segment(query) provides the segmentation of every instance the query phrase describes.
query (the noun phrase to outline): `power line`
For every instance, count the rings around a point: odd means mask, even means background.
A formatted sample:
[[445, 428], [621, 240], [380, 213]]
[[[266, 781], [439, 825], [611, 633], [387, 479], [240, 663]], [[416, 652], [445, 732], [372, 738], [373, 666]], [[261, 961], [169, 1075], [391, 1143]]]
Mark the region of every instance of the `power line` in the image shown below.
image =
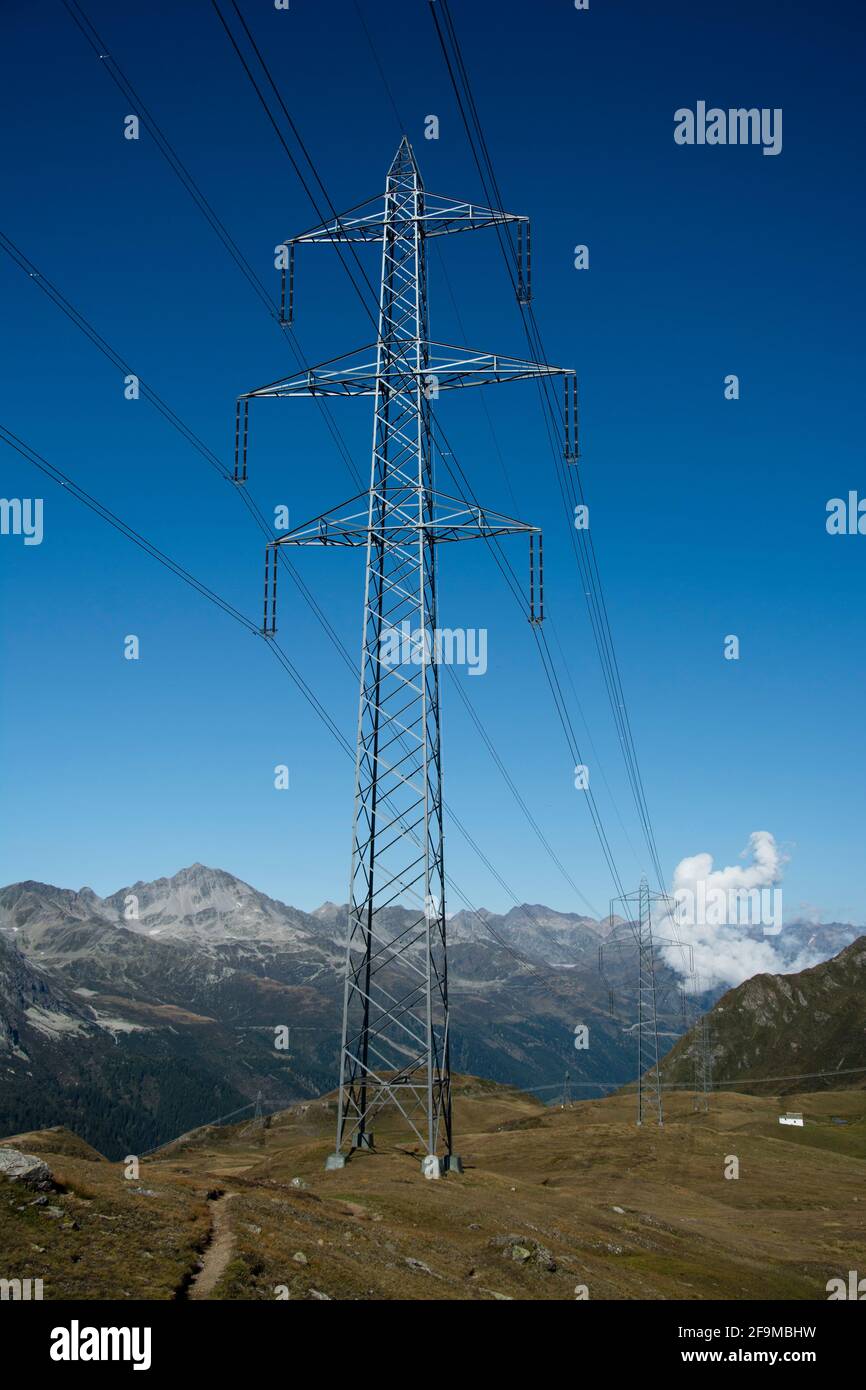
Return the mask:
[[[149, 111], [116, 62], [105, 50], [105, 46], [98, 33], [79, 5], [74, 1], [64, 0], [64, 4], [70, 16], [100, 60], [104, 62], [106, 69], [119, 89], [136, 104], [161, 151], [201, 211], [220, 238], [272, 317], [278, 317], [276, 308], [264, 286], [211, 206], [208, 200], [197, 186], [185, 166]], [[261, 103], [304, 189], [320, 216], [322, 215], [316, 199], [283, 137], [270, 111], [268, 104], [215, 0], [211, 1], [234, 50], [258, 96]], [[260, 50], [253, 37], [237, 4], [232, 0], [233, 8], [287, 120], [312, 170], [316, 181], [335, 216], [334, 208], [310, 155], [282, 98]], [[606, 835], [600, 832], [601, 820], [591, 797], [588, 797], [592, 818], [601, 842], [603, 851], [610, 867], [613, 863]], [[208, 449], [189, 432], [190, 440], [204, 455], [211, 464], [228, 473]], [[177, 417], [145, 386], [145, 391], [161, 411], [178, 428]], [[349, 468], [357, 480], [357, 474], [338, 432], [333, 426], [332, 432], [337, 440]], [[387, 83], [362, 15], [359, 10], [359, 17], [387, 90]], [[292, 576], [309, 604], [315, 605], [315, 601], [298, 574], [294, 570]], [[374, 322], [361, 290], [351, 273], [343, 264], [370, 319]], [[340, 645], [330, 625], [318, 608], [317, 613], [331, 639], [340, 650]], [[351, 250], [369, 292], [373, 293], [372, 287], [352, 246]], [[557, 712], [562, 722], [561, 688], [554, 696]], [[54, 299], [69, 317], [70, 306], [61, 302], [62, 297]], [[244, 503], [255, 514], [258, 510], [242, 492]], [[267, 524], [258, 512], [257, 519], [262, 530], [268, 531]], [[351, 662], [343, 647], [341, 654], [352, 670]], [[106, 347], [103, 340], [94, 339], [104, 352]], [[128, 371], [128, 365], [117, 359], [116, 364]], [[550, 677], [545, 668], [545, 674], [553, 694], [553, 688]], [[621, 887], [619, 877], [614, 868], [614, 881]], [[501, 243], [501, 234], [498, 225], [496, 231]], [[498, 203], [501, 207], [501, 199], [496, 188]], [[392, 105], [400, 118], [391, 94]], [[453, 452], [449, 449], [447, 453], [453, 457]], [[309, 365], [300, 358], [304, 366]], [[325, 404], [319, 400], [320, 407]]]
[[[550, 425], [551, 420], [556, 431], [562, 424], [562, 415], [551, 398], [549, 381], [539, 378], [537, 385], [548, 422], [548, 435], [555, 461], [573, 549], [577, 561], [610, 704], [619, 736], [628, 776], [642, 828], [662, 891], [664, 883], [637, 758], [592, 537], [586, 530], [579, 530], [580, 547], [576, 538], [567, 492], [571, 492], [571, 502], [585, 504], [578, 467], [562, 463]], [[430, 0], [430, 11], [472, 152], [487, 198], [497, 206], [503, 205], [489, 150], [475, 103], [447, 0]], [[513, 264], [514, 252], [509, 230], [497, 226], [496, 231], [506, 268], [520, 306], [527, 341], [534, 361], [544, 358], [544, 346], [532, 306], [519, 293]], [[442, 15], [454, 53], [453, 64], [438, 15]]]
[[[636, 861], [639, 862], [615, 798], [608, 783], [603, 764], [597, 753], [588, 723], [585, 717], [555, 621], [547, 604], [546, 620], [553, 633], [561, 662], [566, 674], [576, 708], [585, 728], [594, 757], [593, 767], [598, 769], [626, 841]], [[519, 506], [484, 393], [480, 393], [480, 401], [494, 451], [499, 463], [505, 484], [508, 490], [515, 514], [519, 511]], [[444, 258], [437, 244], [438, 260], [458, 325], [464, 341], [467, 337], [461, 313]], [[488, 548], [495, 548], [513, 576], [513, 569], [496, 538], [488, 540]], [[502, 574], [507, 581], [509, 576]]]
[[[0, 231], [0, 245], [19, 266], [116, 367], [128, 374], [132, 371], [129, 364], [37, 268], [12, 241]], [[141, 391], [170, 423], [205, 459], [213, 469], [229, 481], [230, 475], [226, 466], [149, 385], [139, 379]], [[332, 733], [338, 733], [338, 727], [278, 643], [269, 638], [275, 656]], [[285, 563], [292, 577], [352, 673], [356, 675], [356, 668], [343, 644], [295, 567], [284, 557]], [[453, 822], [472, 849], [514, 903], [520, 906], [520, 900], [485, 854], [447, 802], [442, 802]], [[114, 516], [58, 470], [54, 471], [62, 485], [108, 520]], [[236, 489], [266, 535], [270, 533], [267, 524], [246, 490]], [[465, 899], [466, 907], [479, 918], [488, 934], [494, 936], [493, 929]], [[47, 471], [54, 467], [35, 454], [30, 460]], [[349, 744], [340, 733], [339, 739], [345, 751], [355, 757]], [[256, 635], [261, 635], [259, 628], [248, 619], [242, 619]], [[154, 555], [157, 549], [141, 538], [142, 547]], [[190, 576], [188, 581], [203, 593], [207, 589]], [[511, 950], [503, 941], [495, 938], [504, 949]], [[511, 952], [531, 970], [527, 961]], [[126, 525], [115, 518], [110, 524]], [[132, 537], [133, 527], [123, 531]], [[177, 572], [188, 573], [177, 565]]]
[[[93, 326], [34, 265], [10, 239], [0, 232], [0, 245], [33, 281], [117, 368], [127, 374], [132, 372], [131, 366], [97, 331]], [[140, 390], [168, 421], [224, 479], [231, 480], [229, 470], [213, 452], [145, 381], [139, 379]], [[285, 566], [352, 674], [356, 675], [356, 667], [344, 645], [295, 566], [283, 555]], [[515, 904], [519, 905], [519, 898], [508, 886], [449, 806], [445, 802], [450, 816], [481, 859]], [[265, 535], [270, 536], [270, 528], [246, 489], [235, 489]], [[455, 677], [455, 684], [473, 719], [478, 719]], [[536, 825], [524, 800], [520, 798], [519, 803], [536, 829]], [[536, 831], [550, 854], [554, 855], [541, 831]], [[512, 780], [507, 778], [515, 796], [520, 797]], [[277, 652], [283, 651], [278, 644], [274, 644]], [[597, 910], [587, 904], [598, 916]]]
[[[180, 577], [185, 578], [185, 582], [192, 583], [193, 587], [196, 587], [200, 590], [198, 591], [203, 593], [213, 601], [220, 602], [219, 596], [213, 594], [213, 592], [207, 590], [206, 586], [200, 587], [194, 579], [194, 577], [190, 576], [188, 572], [184, 571], [182, 567], [176, 567], [174, 570]], [[564, 703], [562, 700], [562, 693], [561, 688], [559, 685], [558, 677], [556, 677], [555, 669], [551, 660], [549, 650], [547, 653], [548, 660], [550, 663], [553, 673], [553, 679], [554, 677], [552, 688], [559, 688], [559, 699], [560, 703]], [[211, 459], [208, 459], [209, 462], [212, 462], [212, 466], [216, 466], [219, 467], [225, 477], [227, 475], [227, 471], [215, 458], [215, 456], [211, 455]], [[195, 442], [195, 447], [199, 448], [199, 452], [204, 452], [201, 446], [201, 441], [197, 441], [195, 436], [190, 432], [188, 436], [190, 442]], [[176, 415], [172, 421], [175, 428], [182, 424]], [[243, 24], [243, 19], [238, 8], [236, 4], [234, 7], [236, 12], [239, 16]], [[160, 558], [159, 554], [157, 554], [155, 548], [148, 553], [154, 554], [155, 558]], [[237, 610], [234, 610], [234, 616], [240, 616], [243, 621], [243, 616], [238, 614]], [[166, 563], [167, 557], [162, 556], [161, 563]], [[273, 648], [277, 651], [280, 651], [282, 649], [277, 648], [275, 643]], [[250, 626], [249, 620], [245, 620], [247, 626]], [[250, 31], [246, 30], [246, 26], [244, 23], [244, 27], [248, 35]], [[153, 398], [154, 400], [154, 404], [157, 399], [154, 394]], [[207, 458], [208, 455], [206, 451], [203, 455]], [[305, 149], [304, 152], [306, 154], [309, 161], [309, 157]], [[171, 418], [171, 416], [167, 414], [166, 418]], [[257, 631], [253, 625], [252, 630]], [[211, 461], [215, 459], [215, 464]], [[131, 534], [130, 533], [130, 538], [133, 538]], [[258, 53], [258, 49], [256, 49], [257, 55]], [[283, 106], [284, 112], [286, 108]], [[170, 566], [174, 562], [170, 562]], [[225, 611], [229, 611], [228, 607]], [[204, 446], [205, 451], [207, 446]], [[110, 523], [115, 525], [115, 522]], [[136, 541], [137, 545], [140, 542]], [[504, 882], [503, 879], [499, 881]], [[69, 13], [72, 13], [71, 9]], [[17, 447], [15, 444], [13, 447]], [[18, 452], [21, 452], [20, 448]], [[286, 112], [287, 116], [289, 114]], [[121, 363], [120, 365], [125, 365]], [[173, 412], [170, 413], [173, 415]], [[546, 647], [546, 640], [545, 645]], [[66, 7], [69, 8], [69, 6]], [[66, 312], [66, 310], [63, 311]], [[165, 411], [162, 412], [165, 413]]]
[[[77, 0], [63, 0], [65, 8], [117, 88], [132, 103], [159, 150], [248, 282], [272, 320], [284, 331], [286, 343], [299, 366], [306, 371], [309, 366], [293, 328], [282, 323], [278, 306], [195, 180], [171, 143], [115, 58], [107, 52], [105, 43]], [[361, 478], [343, 438], [336, 426], [326, 401], [317, 398], [316, 404], [349, 472], [360, 486]]]
[[61, 486], [66, 492], [98, 515], [115, 529], [232, 618], [254, 635], [259, 635], [256, 624], [204, 583], [150, 542], [134, 528], [125, 522], [77, 484], [67, 475], [57, 469], [5, 426], [0, 425], [0, 435], [6, 444]]
[[[602, 620], [599, 624], [602, 639], [599, 649], [600, 657], [605, 655], [612, 668], [605, 673], [613, 676], [608, 688], [615, 719], [621, 710], [623, 718], [621, 734], [627, 766], [635, 794], [637, 807], [660, 882], [659, 887], [665, 890], [633, 743], [612, 635], [609, 624], [600, 575], [597, 568], [591, 532], [581, 531], [580, 536], [588, 552], [588, 569], [595, 598], [595, 612]], [[449, 28], [484, 155], [497, 199], [502, 199], [483, 131], [447, 2], [443, 0], [443, 13]], [[544, 355], [544, 346], [532, 306], [523, 302], [518, 295], [530, 345], [537, 344], [537, 351]], [[565, 478], [572, 482], [576, 479], [580, 488], [579, 470], [565, 467]], [[550, 406], [549, 383], [539, 380], [539, 391], [543, 390]], [[558, 411], [551, 409], [551, 418], [558, 424]], [[561, 470], [563, 466], [557, 449], [554, 455]], [[574, 545], [574, 527], [570, 525], [569, 530]], [[501, 233], [498, 238], [504, 253], [504, 242]], [[581, 487], [579, 500], [585, 501]], [[577, 494], [572, 489], [572, 502]]]
[[[134, 104], [164, 157], [237, 264], [273, 319], [280, 321], [279, 313], [263, 284], [164, 133], [114, 57], [107, 52], [104, 41], [76, 0], [63, 0], [68, 13], [120, 91]], [[128, 374], [131, 368], [63, 297], [10, 242], [4, 249], [13, 252], [21, 267], [34, 277], [39, 285], [114, 364]], [[292, 579], [315, 614], [344, 662], [354, 674], [355, 666], [311, 592], [294, 566], [281, 554], [280, 559], [291, 573]], [[145, 384], [142, 388], [147, 396], [174, 426], [180, 429], [210, 464], [228, 478], [230, 474], [223, 464], [193, 433], [185, 428], [172, 410]], [[315, 400], [325, 416], [330, 431], [353, 478], [360, 486], [360, 478], [341, 433], [324, 401], [318, 395]], [[495, 542], [497, 563], [519, 602], [524, 605], [512, 566], [503, 553], [499, 544]], [[270, 529], [262, 514], [245, 489], [239, 489], [242, 500], [264, 534], [269, 535]], [[387, 83], [359, 9], [358, 14], [386, 87]], [[532, 819], [532, 824], [542, 843], [561, 870], [561, 865]], [[596, 911], [576, 887], [567, 873], [565, 877], [591, 911]], [[295, 349], [295, 357], [306, 371], [310, 365], [299, 351]], [[236, 11], [261, 61], [261, 56], [236, 5]], [[460, 482], [451, 463], [445, 463], [449, 471], [459, 486]], [[324, 192], [324, 186], [317, 175], [317, 181]], [[520, 808], [529, 814], [523, 801]], [[223, 26], [232, 37], [223, 19]], [[517, 902], [516, 896], [510, 892], [510, 896]], [[310, 157], [304, 146], [305, 157]], [[449, 444], [448, 457], [452, 455]]]
[[[133, 527], [124, 521], [52, 464], [5, 426], [0, 425], [0, 436], [7, 445], [56, 482], [71, 496], [80, 502], [145, 552], [254, 635], [261, 636], [260, 630], [254, 622], [171, 557], [157, 547]], [[310, 705], [350, 755], [352, 751], [338, 727], [278, 643], [269, 641], [268, 645]]]
[[[754, 1077], [739, 1077], [727, 1080], [712, 1079], [712, 1087], [748, 1085], [809, 1079], [814, 1079], [866, 1073], [866, 1066], [828, 1071], [822, 1071], [784, 1076]], [[605, 1082], [601, 1081], [578, 1081], [572, 1080], [570, 1085], [592, 1087], [596, 1086], [628, 1090], [637, 1083], [630, 1081]], [[662, 1082], [662, 1090], [674, 1090], [679, 1089], [690, 1091], [695, 1090], [694, 1083], [678, 1083]], [[561, 1090], [561, 1082], [541, 1086], [515, 1088], [532, 1092]]]
[[[98, 349], [115, 367], [126, 375], [136, 375], [140, 392], [168, 422], [225, 481], [231, 483], [232, 477], [228, 468], [214, 452], [177, 414], [167, 403], [98, 332], [88, 320], [64, 297], [60, 291], [4, 233], [0, 231], [0, 246], [58, 308]], [[354, 675], [355, 668], [328, 619], [296, 568], [284, 555], [282, 561], [331, 641], [336, 647]], [[262, 533], [270, 540], [271, 530], [261, 510], [246, 489], [234, 489]]]
[[[564, 697], [554, 664], [551, 659], [545, 636], [534, 632], [544, 675], [552, 696], [557, 716], [563, 728], [566, 740], [572, 755], [578, 763], [582, 762], [571, 722], [568, 717]], [[622, 892], [622, 884], [608, 838], [603, 825], [603, 821], [595, 800], [594, 793], [588, 786], [585, 790], [587, 804], [596, 834], [613, 880], [619, 892]], [[475, 500], [462, 469], [459, 465], [441, 426], [438, 421], [434, 419], [434, 424], [438, 432], [442, 436], [447, 447], [446, 454], [446, 464], [460, 491], [461, 485], [467, 490], [471, 499]], [[502, 547], [495, 537], [487, 540], [488, 548], [495, 551], [495, 557], [502, 573], [511, 588], [512, 592], [516, 592], [513, 580], [513, 569], [509, 561], [502, 556]], [[498, 208], [502, 208], [504, 204], [497, 185], [491, 195], [485, 182], [485, 190], [489, 203]], [[507, 481], [507, 471], [501, 454], [496, 443], [491, 420], [487, 411], [488, 422], [498, 452], [503, 471]], [[536, 366], [540, 366], [541, 358], [531, 342], [532, 359]], [[496, 234], [501, 246], [503, 233], [498, 221], [495, 225]], [[448, 458], [454, 458], [454, 462], [459, 472], [459, 478], [455, 476], [454, 469], [447, 462]], [[457, 313], [458, 323], [462, 320], [452, 290], [451, 295]], [[512, 274], [512, 282], [516, 294], [517, 286]], [[544, 382], [545, 390], [549, 384], [545, 377]], [[368, 34], [368, 41], [372, 48], [372, 40]], [[513, 497], [513, 491], [509, 481], [508, 485]], [[537, 385], [541, 386], [542, 378], [539, 378]], [[479, 171], [482, 175], [482, 182], [484, 182], [483, 173], [479, 167]], [[521, 606], [523, 601], [519, 599]], [[337, 217], [337, 224], [340, 225]], [[333, 203], [331, 207], [333, 212]]]
[[[262, 632], [255, 623], [144, 536], [80, 486], [67, 474], [58, 469], [23, 440], [1, 424], [0, 439], [27, 461], [60, 485], [69, 495], [92, 511], [121, 534], [254, 635], [260, 637]], [[354, 761], [355, 753], [335, 722], [307, 684], [276, 640], [268, 639], [267, 646], [346, 754]], [[449, 874], [447, 881], [466, 909], [476, 917], [486, 932], [528, 972], [544, 986], [546, 982], [531, 962], [517, 952], [497, 933]], [[478, 856], [514, 900], [515, 896], [454, 813], [449, 807], [450, 817]]]
[[558, 868], [577, 896], [589, 909], [595, 917], [600, 917], [600, 913], [584, 895], [549, 843], [513, 780], [479, 717], [456, 677], [452, 672], [453, 686], [457, 691], [476, 729], [517, 802], [537, 836]]
[[[342, 234], [345, 229], [313, 160], [284, 101], [265, 59], [250, 30], [236, 2], [232, 0], [232, 6], [255, 56], [283, 114], [312, 172], [312, 176], [321, 191], [336, 230]], [[216, 0], [210, 0], [235, 53], [282, 147], [323, 225], [328, 221], [307, 179], [302, 173], [259, 84]], [[593, 823], [615, 884], [620, 891], [622, 885], [592, 792], [588, 787], [585, 794]], [[377, 322], [358, 280], [345, 260], [341, 244], [336, 249], [343, 267], [364, 310], [374, 327], [378, 328]], [[359, 258], [353, 242], [346, 236], [345, 242], [373, 302], [377, 304], [375, 292]], [[434, 429], [449, 446], [442, 427], [434, 418]], [[545, 676], [553, 693], [554, 680], [545, 668]], [[562, 708], [554, 696], [558, 716], [563, 723]], [[447, 454], [456, 460], [453, 450], [447, 447]], [[575, 744], [572, 731], [570, 737], [570, 746]], [[500, 233], [498, 222], [495, 226], [498, 237]], [[463, 471], [459, 469], [461, 477], [465, 479]], [[502, 207], [501, 199], [495, 206]], [[534, 362], [539, 365], [536, 355]]]
[[[174, 149], [114, 59], [104, 51], [102, 40], [79, 5], [75, 4], [76, 15], [72, 7], [66, 4], [68, 12], [96, 54], [104, 63], [116, 85], [136, 104], [162, 152], [200, 209], [226, 246], [250, 283], [262, 291], [258, 296], [272, 314], [273, 304], [258, 278], [205, 197], [197, 187]], [[56, 288], [29, 263], [11, 242], [5, 247], [21, 267], [36, 280], [40, 287], [118, 368], [129, 374], [132, 369], [65, 299]], [[141, 383], [142, 392], [188, 440], [215, 470], [228, 477], [228, 471], [218, 458], [180, 419], [146, 383]], [[325, 628], [349, 668], [354, 670], [351, 660], [310, 592], [294, 569], [290, 567], [293, 579]], [[520, 798], [518, 802], [547, 850], [560, 870], [564, 870], [530, 813], [524, 799]], [[268, 527], [258, 508], [242, 490], [242, 501], [256, 518], [260, 528], [267, 534]], [[473, 847], [515, 903], [520, 904], [518, 899], [472, 840]], [[261, 54], [251, 37], [239, 10], [234, 6], [261, 62]], [[520, 796], [511, 781], [512, 794]], [[291, 118], [281, 100], [284, 112], [291, 123]], [[308, 161], [312, 162], [306, 148], [302, 146]], [[577, 888], [570, 876], [566, 875], [572, 887]], [[459, 825], [461, 832], [468, 837], [465, 827]], [[316, 176], [320, 187], [325, 190], [321, 180]], [[506, 560], [509, 570], [513, 579], [513, 570]], [[267, 74], [275, 91], [276, 86]], [[275, 645], [275, 653], [282, 651]], [[449, 456], [456, 458], [449, 449]], [[455, 470], [449, 464], [453, 476]]]
[[[742, 1076], [732, 1079], [719, 1081], [713, 1078], [712, 1087], [724, 1086], [809, 1079], [866, 1073], [866, 1067], [856, 1067], [831, 1071], [823, 1071], [785, 1076], [759, 1077], [750, 1077]], [[683, 1086], [683, 1083], [670, 1083], [679, 1087]]]
[[401, 135], [406, 134], [406, 127], [396, 103], [391, 87], [381, 63], [360, 6], [357, 0], [353, 0], [354, 7], [373, 59], [397, 122]]

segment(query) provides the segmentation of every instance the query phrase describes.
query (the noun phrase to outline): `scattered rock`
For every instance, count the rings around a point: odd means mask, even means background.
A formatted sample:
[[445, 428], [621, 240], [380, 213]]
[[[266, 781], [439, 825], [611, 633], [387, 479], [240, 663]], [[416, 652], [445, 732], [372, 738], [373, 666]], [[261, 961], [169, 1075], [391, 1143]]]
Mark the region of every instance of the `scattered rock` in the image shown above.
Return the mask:
[[474, 1230], [476, 1231], [481, 1229], [481, 1226], [477, 1223], [473, 1222], [468, 1225], [467, 1229]]
[[332, 1301], [330, 1296], [323, 1292], [310, 1287], [309, 1292], [310, 1298], [321, 1301]]
[[52, 1219], [59, 1219], [64, 1216], [64, 1212], [62, 1208], [54, 1205], [49, 1205], [44, 1210], [44, 1214]]
[[615, 1212], [622, 1215], [626, 1214], [623, 1208], [615, 1205], [612, 1209]]
[[303, 1265], [308, 1265], [308, 1258], [302, 1251], [296, 1251], [292, 1258], [294, 1262]]
[[507, 1235], [498, 1235], [491, 1238], [489, 1242], [490, 1246], [497, 1248], [501, 1248], [510, 1247], [511, 1245], [523, 1243], [523, 1238], [518, 1235], [509, 1234]]
[[294, 1188], [304, 1190], [308, 1188], [308, 1184], [300, 1177], [294, 1177], [291, 1181], [290, 1186]]
[[137, 1194], [149, 1197], [155, 1197], [159, 1195], [156, 1191], [139, 1187], [134, 1189], [133, 1189]]
[[48, 1199], [46, 1195], [40, 1195], [28, 1204], [31, 1206], [44, 1206], [48, 1204]]
[[0, 1177], [5, 1177], [11, 1181], [17, 1181], [41, 1191], [50, 1190], [54, 1187], [51, 1171], [46, 1163], [38, 1157], [13, 1148], [0, 1148]]
[[429, 1275], [433, 1272], [428, 1265], [421, 1261], [410, 1257], [405, 1257], [405, 1262], [409, 1268], [417, 1272], [425, 1273]]
[[510, 1256], [514, 1260], [524, 1264], [532, 1260], [541, 1268], [548, 1272], [555, 1272], [557, 1267], [551, 1251], [533, 1239], [513, 1234], [496, 1236], [490, 1239], [489, 1245], [502, 1250], [504, 1256]]

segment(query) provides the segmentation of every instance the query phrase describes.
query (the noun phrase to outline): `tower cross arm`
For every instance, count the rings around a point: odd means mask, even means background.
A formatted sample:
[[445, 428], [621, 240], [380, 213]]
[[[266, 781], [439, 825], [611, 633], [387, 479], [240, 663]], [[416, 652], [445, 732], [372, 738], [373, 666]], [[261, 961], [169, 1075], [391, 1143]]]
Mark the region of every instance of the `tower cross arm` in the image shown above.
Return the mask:
[[528, 225], [528, 218], [476, 203], [424, 192], [416, 207], [401, 206], [396, 218], [387, 194], [372, 197], [325, 222], [284, 240], [283, 246], [321, 243], [382, 242], [385, 227], [396, 222], [407, 225], [417, 225], [427, 237], [513, 224]]
[[[366, 546], [371, 540], [391, 544], [417, 542], [420, 533], [432, 543], [453, 542], [515, 534], [538, 534], [538, 528], [479, 505], [467, 506], [463, 501], [438, 492], [428, 495], [424, 518], [419, 519], [417, 488], [408, 486], [399, 493], [390, 495], [383, 517], [376, 491], [362, 493], [279, 536], [270, 544], [274, 547], [310, 545], [352, 547]], [[371, 521], [373, 515], [380, 519]]]
[[336, 214], [332, 220], [322, 223], [294, 236], [285, 238], [283, 245], [301, 244], [378, 241], [382, 239], [386, 208], [384, 195], [379, 194], [365, 200], [340, 214]]
[[436, 342], [405, 339], [399, 346], [399, 351], [378, 359], [375, 345], [370, 345], [346, 356], [321, 363], [293, 376], [281, 379], [246, 393], [241, 399], [302, 396], [367, 396], [383, 389], [393, 393], [420, 388], [428, 398], [436, 398], [441, 391], [552, 376], [575, 377], [573, 369], [545, 364], [504, 354], [485, 352]]
[[422, 207], [417, 219], [425, 235], [429, 237], [483, 229], [517, 223], [524, 228], [528, 227], [529, 219], [525, 216], [465, 201], [425, 192]]

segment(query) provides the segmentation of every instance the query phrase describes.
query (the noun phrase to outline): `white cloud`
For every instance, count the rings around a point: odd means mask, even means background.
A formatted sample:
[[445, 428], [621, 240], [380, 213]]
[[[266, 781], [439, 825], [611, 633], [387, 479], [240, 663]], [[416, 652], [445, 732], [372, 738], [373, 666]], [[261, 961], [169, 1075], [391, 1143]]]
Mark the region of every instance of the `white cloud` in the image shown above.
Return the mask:
[[[759, 973], [779, 973], [782, 963], [778, 952], [759, 924], [752, 926], [729, 913], [720, 921], [717, 914], [686, 909], [677, 919], [676, 934], [683, 943], [691, 947], [695, 970], [704, 989], [720, 985], [732, 987]], [[748, 846], [741, 857], [744, 862], [715, 869], [713, 855], [703, 852], [684, 858], [676, 867], [673, 878], [673, 893], [680, 903], [731, 900], [738, 892], [758, 894], [763, 890], [767, 900], [780, 883], [786, 858], [770, 831], [751, 832]], [[684, 978], [685, 988], [691, 988], [686, 976], [690, 965], [684, 958], [685, 953], [675, 947], [661, 947], [661, 954], [666, 963]], [[821, 956], [805, 949], [795, 960], [784, 964], [785, 971], [801, 970], [817, 963]], [[659, 924], [659, 935], [670, 936], [673, 928], [669, 918]]]

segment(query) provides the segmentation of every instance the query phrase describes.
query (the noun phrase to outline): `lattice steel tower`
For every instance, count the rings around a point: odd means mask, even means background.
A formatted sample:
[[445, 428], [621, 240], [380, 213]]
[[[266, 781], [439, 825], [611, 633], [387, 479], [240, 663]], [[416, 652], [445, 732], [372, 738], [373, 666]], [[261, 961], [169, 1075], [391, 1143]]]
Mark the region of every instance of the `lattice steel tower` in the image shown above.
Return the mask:
[[708, 1112], [710, 1095], [712, 1091], [712, 1044], [708, 1010], [698, 1011], [698, 1000], [700, 995], [706, 988], [706, 982], [700, 975], [694, 975], [696, 1018], [693, 1036], [694, 1069], [695, 1085], [693, 1110], [697, 1111]]
[[635, 949], [637, 966], [637, 1018], [635, 1026], [638, 1047], [637, 1068], [637, 1125], [642, 1125], [647, 1118], [656, 1119], [659, 1126], [663, 1126], [663, 1112], [659, 1066], [658, 1019], [655, 948], [660, 945], [675, 947], [687, 954], [686, 959], [691, 959], [691, 949], [679, 941], [654, 937], [652, 920], [653, 904], [662, 904], [662, 915], [673, 920], [673, 902], [667, 894], [651, 892], [644, 876], [637, 891], [611, 899], [610, 916], [612, 921], [616, 902], [622, 904], [627, 914], [627, 922], [615, 930], [599, 950], [599, 968], [605, 981], [604, 963], [605, 953], [612, 949]]
[[270, 542], [266, 554], [264, 631], [274, 633], [278, 558], [283, 545], [363, 546], [367, 551], [336, 1150], [326, 1166], [343, 1167], [347, 1150], [373, 1148], [372, 1120], [384, 1106], [393, 1104], [424, 1151], [423, 1170], [431, 1178], [461, 1167], [452, 1145], [439, 672], [443, 644], [465, 643], [466, 633], [438, 629], [435, 546], [445, 542], [527, 532], [530, 542], [531, 594], [529, 621], [541, 621], [543, 600], [536, 607], [534, 576], [536, 534], [540, 590], [541, 540], [534, 527], [435, 491], [432, 403], [447, 389], [548, 375], [566, 378], [566, 457], [576, 453], [575, 373], [520, 359], [434, 343], [428, 337], [426, 241], [432, 237], [498, 225], [509, 238], [516, 224], [519, 298], [529, 299], [529, 232], [526, 218], [425, 192], [411, 146], [405, 137], [388, 172], [385, 193], [285, 243], [282, 298], [284, 322], [293, 322], [296, 244], [368, 242], [382, 246], [377, 343], [239, 397], [236, 435], [236, 481], [245, 482], [249, 402], [260, 397], [316, 395], [375, 397], [370, 490]]
[[656, 1117], [659, 1125], [663, 1125], [663, 1116], [659, 1062], [655, 969], [650, 896], [647, 880], [643, 878], [639, 886], [637, 930], [638, 972], [638, 1125], [642, 1124], [646, 1116]]

